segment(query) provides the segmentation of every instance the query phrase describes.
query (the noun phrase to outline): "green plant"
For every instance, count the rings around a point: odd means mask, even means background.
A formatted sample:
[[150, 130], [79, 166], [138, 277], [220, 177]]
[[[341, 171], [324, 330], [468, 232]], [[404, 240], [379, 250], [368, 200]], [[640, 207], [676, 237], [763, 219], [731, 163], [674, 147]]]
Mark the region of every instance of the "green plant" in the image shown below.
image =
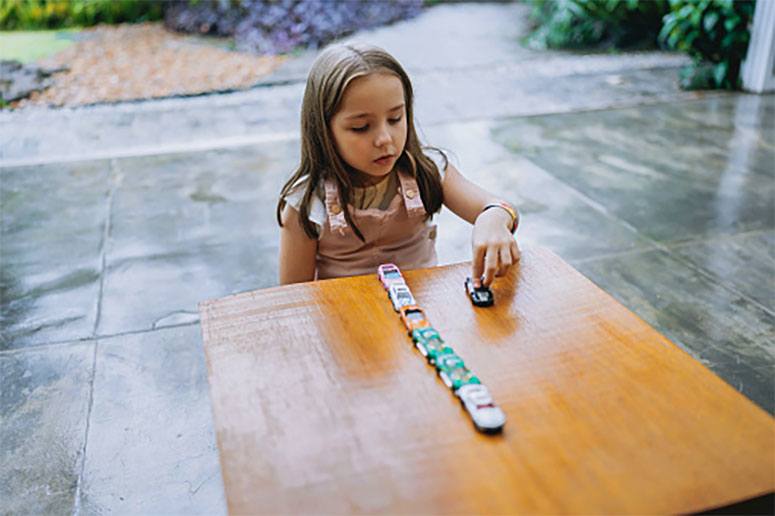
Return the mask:
[[136, 22], [161, 19], [163, 12], [163, 3], [151, 0], [0, 0], [0, 30], [45, 29], [95, 25], [99, 23], [109, 23]]
[[530, 46], [542, 48], [618, 48], [651, 47], [656, 46], [662, 16], [668, 12], [667, 0], [531, 0], [533, 8], [531, 16], [537, 26], [534, 32], [528, 37], [527, 42]]
[[709, 88], [736, 89], [740, 87], [740, 67], [746, 53], [750, 35], [749, 27], [753, 14], [755, 4], [753, 0], [670, 0], [670, 13], [665, 16], [660, 38], [668, 47], [687, 52], [693, 59], [693, 63], [682, 72], [681, 86], [688, 89]]

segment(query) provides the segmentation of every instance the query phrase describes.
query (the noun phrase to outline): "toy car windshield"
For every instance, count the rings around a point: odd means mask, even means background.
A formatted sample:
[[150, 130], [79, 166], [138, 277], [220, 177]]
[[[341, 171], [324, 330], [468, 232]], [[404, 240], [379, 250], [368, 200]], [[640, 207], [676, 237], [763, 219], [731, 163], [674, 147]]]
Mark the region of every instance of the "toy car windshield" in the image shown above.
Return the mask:
[[416, 342], [420, 339], [434, 339], [443, 340], [439, 334], [435, 329], [431, 327], [425, 328], [419, 328], [413, 331], [411, 337]]
[[383, 264], [378, 267], [378, 276], [385, 289], [387, 289], [393, 284], [404, 284], [404, 279], [398, 267], [393, 264]]
[[435, 363], [439, 376], [446, 385], [454, 390], [457, 390], [464, 385], [471, 384], [479, 384], [480, 380], [466, 367], [462, 359], [454, 353], [438, 356]]
[[491, 306], [494, 301], [493, 293], [489, 288], [483, 285], [475, 287], [470, 277], [465, 279], [465, 288], [473, 304], [480, 307]]
[[430, 327], [430, 324], [425, 316], [423, 310], [415, 305], [408, 306], [405, 306], [400, 308], [401, 317], [410, 334], [410, 336], [415, 329], [426, 327]]
[[415, 305], [416, 303], [408, 287], [403, 284], [391, 284], [388, 290], [388, 295], [393, 305], [394, 310], [398, 311], [403, 306]]
[[480, 431], [487, 432], [497, 432], [501, 430], [505, 423], [506, 419], [505, 415], [501, 409], [495, 405], [487, 389], [484, 385], [476, 384], [469, 384], [460, 387], [456, 393], [467, 412], [469, 413], [475, 425]]
[[415, 345], [422, 355], [426, 357], [431, 364], [434, 365], [438, 356], [449, 354], [454, 354], [452, 348], [446, 345], [434, 328], [426, 328], [412, 331], [412, 335]]

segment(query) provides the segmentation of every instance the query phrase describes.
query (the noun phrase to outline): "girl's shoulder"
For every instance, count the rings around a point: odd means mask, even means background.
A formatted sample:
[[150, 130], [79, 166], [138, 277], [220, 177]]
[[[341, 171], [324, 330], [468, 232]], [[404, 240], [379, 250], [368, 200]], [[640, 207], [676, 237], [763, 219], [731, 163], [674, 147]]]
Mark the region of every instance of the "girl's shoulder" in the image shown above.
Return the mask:
[[[324, 202], [325, 196], [324, 185], [320, 182], [313, 187], [315, 189], [310, 199], [309, 212], [309, 220], [315, 224], [320, 235], [326, 219], [326, 211]], [[299, 212], [306, 192], [309, 187], [310, 176], [301, 176], [291, 187], [289, 191], [284, 197], [284, 201]]]

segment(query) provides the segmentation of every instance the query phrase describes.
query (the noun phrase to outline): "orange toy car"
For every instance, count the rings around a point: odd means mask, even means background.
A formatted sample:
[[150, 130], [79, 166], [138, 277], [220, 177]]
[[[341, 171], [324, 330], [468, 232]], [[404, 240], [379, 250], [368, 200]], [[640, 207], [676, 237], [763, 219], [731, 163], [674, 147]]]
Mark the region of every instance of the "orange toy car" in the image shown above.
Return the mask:
[[411, 335], [413, 330], [420, 328], [426, 328], [431, 326], [423, 310], [419, 307], [415, 305], [408, 305], [400, 308], [400, 315], [402, 320], [408, 331], [409, 335]]

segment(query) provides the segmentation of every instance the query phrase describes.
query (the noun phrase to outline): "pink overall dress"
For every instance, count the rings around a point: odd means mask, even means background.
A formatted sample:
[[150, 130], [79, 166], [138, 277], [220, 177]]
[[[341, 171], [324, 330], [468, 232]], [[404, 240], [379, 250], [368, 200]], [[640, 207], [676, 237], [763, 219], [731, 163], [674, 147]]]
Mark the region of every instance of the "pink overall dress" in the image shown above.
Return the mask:
[[403, 269], [411, 269], [435, 266], [437, 262], [435, 247], [436, 227], [428, 222], [427, 216], [415, 178], [400, 171], [398, 177], [400, 183], [397, 194], [386, 210], [376, 209], [358, 209], [348, 206], [351, 217], [366, 241], [361, 241], [346, 221], [335, 183], [331, 180], [325, 180], [325, 199], [326, 221], [321, 230], [316, 260], [316, 278], [320, 279], [376, 273], [379, 264], [391, 262]]

